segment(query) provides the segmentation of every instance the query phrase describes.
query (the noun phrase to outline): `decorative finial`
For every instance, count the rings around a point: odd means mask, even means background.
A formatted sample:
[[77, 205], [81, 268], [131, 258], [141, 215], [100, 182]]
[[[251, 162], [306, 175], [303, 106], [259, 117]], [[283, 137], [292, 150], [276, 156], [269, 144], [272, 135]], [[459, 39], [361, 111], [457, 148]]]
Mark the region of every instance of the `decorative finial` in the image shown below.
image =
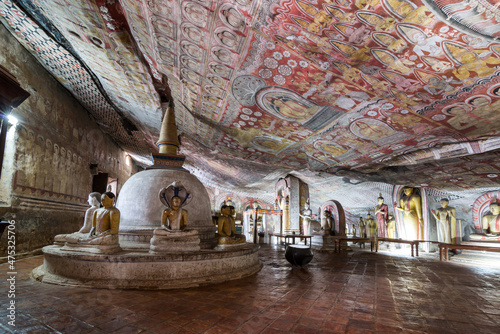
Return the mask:
[[159, 153], [152, 153], [154, 166], [147, 167], [149, 169], [155, 168], [176, 169], [186, 171], [182, 166], [186, 157], [177, 153], [180, 146], [180, 143], [178, 139], [174, 109], [171, 103], [163, 103], [161, 108], [166, 108], [165, 114], [163, 120], [160, 131], [159, 141], [156, 143], [159, 149]]
[[163, 153], [172, 154], [176, 155], [178, 151], [180, 145], [177, 134], [177, 130], [176, 126], [174, 109], [170, 103], [169, 103], [166, 109], [161, 128], [158, 142], [156, 143], [159, 149], [159, 153]]

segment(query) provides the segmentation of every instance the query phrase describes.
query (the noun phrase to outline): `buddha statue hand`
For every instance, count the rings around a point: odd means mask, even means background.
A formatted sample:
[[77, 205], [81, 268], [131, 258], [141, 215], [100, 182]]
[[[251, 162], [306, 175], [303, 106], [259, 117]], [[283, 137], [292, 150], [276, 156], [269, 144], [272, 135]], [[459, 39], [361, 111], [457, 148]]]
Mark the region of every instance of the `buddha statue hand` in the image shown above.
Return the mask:
[[172, 228], [168, 225], [162, 225], [162, 228], [168, 230], [172, 230]]
[[89, 238], [95, 235], [96, 235], [96, 228], [94, 227], [92, 227], [88, 235]]

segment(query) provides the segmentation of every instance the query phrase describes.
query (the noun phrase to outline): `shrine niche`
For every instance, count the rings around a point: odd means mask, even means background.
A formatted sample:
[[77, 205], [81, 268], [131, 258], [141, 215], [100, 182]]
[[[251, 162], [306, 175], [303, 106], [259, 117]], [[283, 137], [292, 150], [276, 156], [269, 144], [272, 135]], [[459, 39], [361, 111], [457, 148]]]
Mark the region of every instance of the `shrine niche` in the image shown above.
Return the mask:
[[299, 233], [304, 231], [302, 224], [301, 214], [305, 207], [305, 203], [309, 198], [309, 192], [308, 185], [296, 177], [288, 174], [285, 178], [281, 178], [275, 185], [275, 203], [277, 203], [278, 209], [282, 211], [283, 224], [281, 230], [284, 233], [293, 233], [291, 232]]
[[[496, 191], [490, 192], [484, 194], [475, 200], [472, 209], [472, 216], [475, 229], [476, 235], [471, 234], [471, 240], [485, 240], [500, 241], [500, 217], [498, 208], [500, 207], [500, 191]], [[488, 236], [484, 236], [485, 233]]]
[[[398, 238], [401, 238], [405, 240], [430, 240], [430, 232], [429, 217], [428, 202], [425, 188], [416, 188], [405, 186], [394, 186], [393, 193], [393, 208], [396, 220], [396, 231]], [[430, 246], [425, 242], [423, 248], [428, 251]]]
[[277, 205], [277, 209], [282, 212], [281, 218], [282, 217], [281, 225], [279, 230], [283, 233], [291, 228], [290, 227], [290, 188], [289, 183], [286, 178], [282, 178], [276, 183], [275, 190], [276, 201]]
[[346, 219], [344, 210], [341, 204], [336, 200], [331, 200], [324, 202], [321, 206], [321, 212], [328, 211], [331, 215], [335, 223], [330, 227], [336, 236], [346, 236]]

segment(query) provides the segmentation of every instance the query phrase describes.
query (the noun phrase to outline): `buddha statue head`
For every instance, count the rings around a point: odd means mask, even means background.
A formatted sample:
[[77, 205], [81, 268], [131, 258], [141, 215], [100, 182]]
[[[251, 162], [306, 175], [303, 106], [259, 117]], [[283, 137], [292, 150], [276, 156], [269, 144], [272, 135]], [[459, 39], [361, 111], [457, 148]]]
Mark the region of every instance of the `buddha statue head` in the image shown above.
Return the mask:
[[230, 214], [230, 207], [224, 204], [224, 206], [223, 204], [220, 210], [221, 215], [224, 216], [229, 216]]
[[114, 193], [108, 191], [108, 192], [103, 193], [101, 197], [101, 202], [104, 208], [108, 208], [113, 206], [115, 197]]
[[496, 202], [492, 202], [489, 207], [491, 214], [496, 216], [500, 214], [500, 204]]
[[236, 210], [234, 206], [232, 205], [228, 206], [229, 208], [229, 215], [233, 217], [234, 219], [236, 216]]
[[101, 199], [100, 201], [101, 195], [101, 193], [97, 192], [93, 192], [89, 194], [88, 199], [88, 204], [93, 207], [99, 207], [101, 204]]
[[170, 201], [172, 209], [174, 210], [178, 210], [180, 207], [182, 203], [182, 199], [178, 196], [173, 196]]
[[411, 187], [405, 187], [403, 190], [405, 195], [407, 196], [411, 196], [413, 193], [413, 188]]
[[380, 193], [378, 198], [377, 201], [378, 201], [378, 205], [382, 205], [384, 201], [384, 198], [383, 198], [381, 193]]

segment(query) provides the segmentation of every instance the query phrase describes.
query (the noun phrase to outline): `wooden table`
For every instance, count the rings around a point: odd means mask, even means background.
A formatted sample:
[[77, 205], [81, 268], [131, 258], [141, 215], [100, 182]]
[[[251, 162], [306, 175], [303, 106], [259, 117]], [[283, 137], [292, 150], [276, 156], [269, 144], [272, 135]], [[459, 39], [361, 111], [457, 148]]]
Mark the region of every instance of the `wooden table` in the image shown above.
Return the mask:
[[412, 240], [414, 241], [408, 240], [399, 239], [383, 238], [375, 238], [377, 252], [378, 250], [380, 241], [389, 242], [401, 243], [406, 244], [410, 244], [411, 248], [411, 255], [413, 258], [414, 254], [414, 246], [416, 250], [416, 256], [419, 256], [419, 252], [418, 247], [419, 249], [419, 243], [424, 241], [418, 240]]
[[473, 244], [473, 242], [468, 242], [466, 243], [458, 244], [454, 244], [440, 243], [438, 244], [440, 256], [440, 261], [448, 261], [449, 257], [448, 250], [451, 249], [460, 249], [471, 250], [482, 251], [495, 252], [500, 253], [500, 247], [497, 245], [490, 245], [486, 246], [486, 245]]
[[272, 237], [276, 237], [277, 239], [277, 243], [279, 246], [281, 239], [283, 239], [287, 236], [283, 234], [274, 233], [270, 233], [269, 236]]
[[[269, 236], [279, 238], [279, 240], [284, 239], [285, 241], [285, 246], [289, 244], [295, 244], [295, 238], [301, 238], [305, 239], [305, 245], [307, 245], [307, 239], [309, 239], [309, 244], [311, 247], [311, 240], [312, 236], [308, 235], [290, 234], [278, 234], [272, 233], [274, 234], [269, 234]], [[292, 238], [292, 243], [288, 242], [288, 239]]]
[[[305, 245], [307, 245], [307, 239], [309, 239], [309, 245], [311, 248], [311, 240], [312, 236], [308, 235], [289, 234], [288, 234], [286, 235], [285, 236], [285, 246], [289, 244], [296, 244], [295, 243], [295, 238], [299, 238], [304, 239]], [[288, 243], [288, 239], [292, 238], [292, 243]]]
[[355, 238], [344, 237], [340, 236], [342, 237], [336, 237], [334, 240], [335, 244], [334, 245], [334, 252], [339, 253], [340, 253], [341, 247], [341, 241], [347, 241], [364, 243], [365, 242], [370, 242], [371, 249], [372, 253], [374, 250], [378, 252], [378, 248], [375, 247], [375, 244], [371, 238], [363, 238], [353, 237]]

